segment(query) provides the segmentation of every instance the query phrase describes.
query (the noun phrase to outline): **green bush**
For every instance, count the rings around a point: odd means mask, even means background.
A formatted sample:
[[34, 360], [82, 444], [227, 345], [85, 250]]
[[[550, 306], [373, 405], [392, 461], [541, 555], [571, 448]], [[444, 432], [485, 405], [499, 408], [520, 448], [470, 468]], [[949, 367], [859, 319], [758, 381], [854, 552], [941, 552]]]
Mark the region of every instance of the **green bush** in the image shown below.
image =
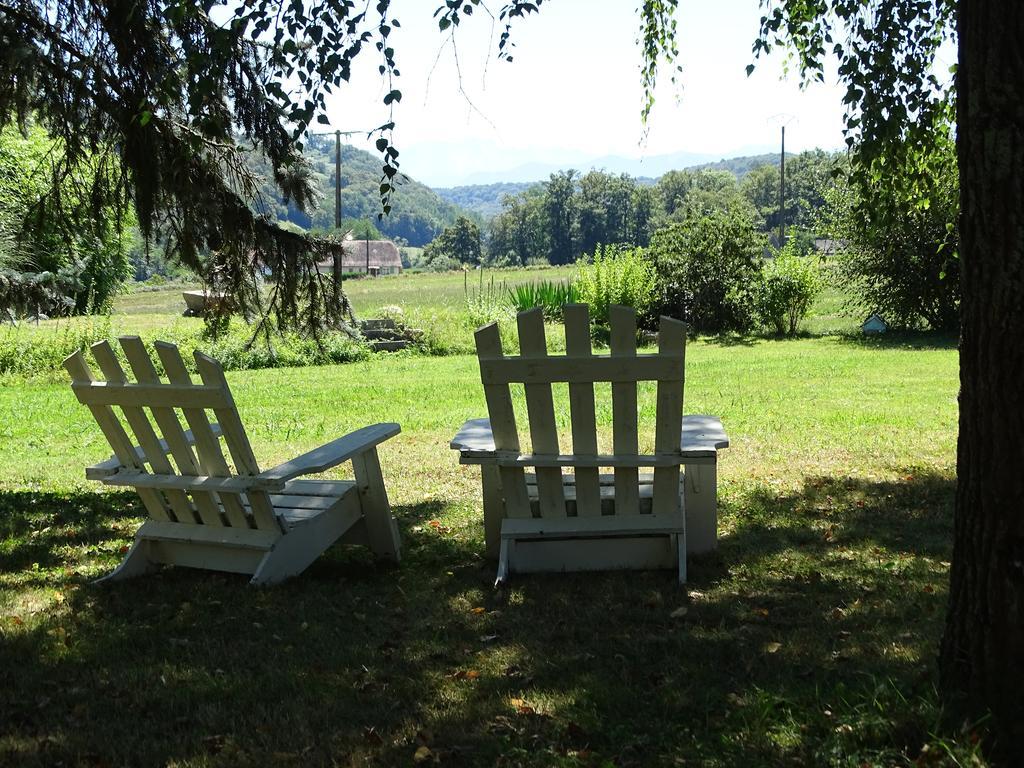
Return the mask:
[[534, 307], [541, 307], [545, 319], [557, 320], [562, 317], [564, 305], [577, 302], [577, 292], [571, 281], [565, 283], [558, 281], [543, 280], [515, 285], [508, 289], [508, 301], [517, 312], [525, 311]]
[[589, 306], [592, 323], [598, 326], [607, 327], [609, 320], [609, 307], [614, 304], [628, 306], [636, 309], [641, 326], [649, 324], [657, 295], [654, 265], [642, 248], [629, 248], [605, 246], [598, 246], [592, 257], [583, 256], [572, 282], [579, 300]]
[[752, 218], [740, 209], [711, 209], [694, 206], [685, 208], [679, 215], [681, 220], [653, 233], [649, 250], [657, 270], [663, 312], [685, 321], [697, 330], [704, 332], [745, 331], [751, 327], [753, 319], [751, 288], [758, 278], [757, 263], [764, 246], [764, 236], [756, 231]]
[[[144, 336], [147, 344], [160, 338], [178, 345], [187, 367], [194, 372], [193, 354], [197, 349], [219, 360], [226, 370], [234, 370], [336, 364], [365, 359], [369, 353], [365, 345], [340, 332], [325, 333], [319, 340], [290, 333], [282, 335], [272, 334], [269, 345], [262, 337], [250, 344], [252, 328], [235, 322], [214, 341], [206, 337], [202, 326], [192, 324], [172, 326]], [[112, 332], [109, 317], [65, 321], [60, 324], [28, 325], [0, 327], [0, 375], [59, 377], [63, 376], [62, 361], [76, 350], [86, 350], [94, 342], [106, 339], [117, 352], [120, 348]], [[151, 355], [158, 371], [162, 372], [162, 365], [156, 355]]]
[[906, 146], [904, 163], [888, 165], [872, 176], [869, 190], [859, 190], [857, 185], [837, 185], [829, 192], [821, 226], [837, 243], [833, 266], [837, 277], [853, 297], [847, 308], [862, 318], [877, 311], [891, 327], [951, 330], [958, 327], [960, 298], [958, 217], [959, 213], [959, 186], [956, 152], [952, 126], [945, 137], [931, 147]]
[[754, 290], [754, 305], [758, 318], [763, 325], [780, 335], [793, 335], [797, 333], [800, 324], [807, 314], [820, 288], [820, 283], [814, 256], [798, 256], [796, 241], [791, 241], [771, 259], [767, 259], [762, 266], [761, 279]]

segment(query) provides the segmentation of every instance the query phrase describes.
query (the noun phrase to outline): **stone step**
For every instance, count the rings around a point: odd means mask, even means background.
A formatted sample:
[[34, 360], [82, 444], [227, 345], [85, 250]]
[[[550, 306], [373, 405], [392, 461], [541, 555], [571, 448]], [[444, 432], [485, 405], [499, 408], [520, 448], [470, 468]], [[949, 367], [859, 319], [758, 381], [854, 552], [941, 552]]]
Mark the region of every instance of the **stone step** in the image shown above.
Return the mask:
[[362, 331], [363, 336], [368, 340], [400, 340], [406, 338], [406, 333], [397, 329], [386, 328], [372, 329], [368, 329], [364, 327]]

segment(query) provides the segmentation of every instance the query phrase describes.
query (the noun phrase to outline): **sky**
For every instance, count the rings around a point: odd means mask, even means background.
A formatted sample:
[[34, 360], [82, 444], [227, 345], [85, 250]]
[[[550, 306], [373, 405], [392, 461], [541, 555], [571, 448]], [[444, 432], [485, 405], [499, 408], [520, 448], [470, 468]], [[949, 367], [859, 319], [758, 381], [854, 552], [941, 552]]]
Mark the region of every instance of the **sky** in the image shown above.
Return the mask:
[[[680, 74], [675, 87], [669, 82], [670, 68], [663, 68], [646, 136], [640, 116], [642, 101], [639, 67], [637, 0], [548, 0], [537, 14], [517, 20], [513, 29], [514, 61], [497, 60], [497, 39], [503, 25], [479, 12], [460, 26], [455, 37], [439, 32], [432, 12], [442, 0], [395, 0], [392, 13], [402, 24], [391, 34], [401, 75], [394, 84], [404, 95], [394, 114], [402, 171], [434, 187], [491, 180], [538, 180], [555, 168], [585, 168], [611, 156], [636, 159], [641, 175], [645, 159], [685, 152], [713, 159], [778, 150], [781, 123], [786, 122], [786, 151], [843, 147], [843, 90], [830, 70], [824, 83], [801, 89], [795, 72], [784, 78], [785, 60], [780, 51], [760, 61], [751, 77], [745, 75], [761, 14], [757, 0], [681, 0], [677, 13]], [[380, 102], [387, 88], [376, 68], [375, 51], [367, 51], [354, 66], [352, 83], [327, 100], [331, 128], [362, 131], [387, 121], [387, 112]], [[349, 143], [372, 151], [372, 141], [355, 135]], [[496, 15], [504, 0], [492, 3]]]

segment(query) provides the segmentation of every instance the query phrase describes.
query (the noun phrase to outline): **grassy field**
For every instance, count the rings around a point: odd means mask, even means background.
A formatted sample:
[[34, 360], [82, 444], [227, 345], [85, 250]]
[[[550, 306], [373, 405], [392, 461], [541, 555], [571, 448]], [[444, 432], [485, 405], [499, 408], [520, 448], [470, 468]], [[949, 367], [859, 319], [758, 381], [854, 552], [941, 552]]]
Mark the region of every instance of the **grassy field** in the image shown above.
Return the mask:
[[[140, 520], [141, 507], [131, 493], [104, 493], [82, 480], [84, 466], [108, 455], [101, 434], [63, 382], [13, 380], [0, 390], [0, 761], [9, 765], [395, 765], [538, 766], [977, 765], [969, 735], [937, 733], [935, 659], [946, 599], [955, 459], [957, 362], [953, 345], [925, 337], [868, 342], [844, 336], [790, 340], [696, 341], [688, 349], [686, 411], [721, 415], [733, 442], [720, 461], [720, 547], [714, 555], [692, 561], [688, 588], [678, 589], [670, 572], [521, 577], [500, 593], [493, 590], [494, 564], [484, 560], [478, 475], [460, 466], [446, 444], [464, 419], [486, 414], [474, 357], [385, 356], [343, 366], [234, 372], [228, 376], [263, 467], [368, 423], [398, 420], [404, 432], [382, 447], [383, 468], [406, 549], [399, 568], [378, 567], [358, 551], [331, 550], [300, 577], [278, 588], [253, 591], [242, 577], [173, 569], [139, 580], [98, 589], [88, 581], [114, 568]], [[395, 302], [430, 309], [459, 299], [463, 286], [428, 276], [367, 281], [366, 292], [351, 291], [358, 310]], [[121, 331], [146, 314], [167, 318], [161, 294], [137, 294], [121, 302], [110, 322]], [[651, 391], [642, 394], [641, 423], [651, 426]], [[599, 414], [606, 435], [610, 412]]]

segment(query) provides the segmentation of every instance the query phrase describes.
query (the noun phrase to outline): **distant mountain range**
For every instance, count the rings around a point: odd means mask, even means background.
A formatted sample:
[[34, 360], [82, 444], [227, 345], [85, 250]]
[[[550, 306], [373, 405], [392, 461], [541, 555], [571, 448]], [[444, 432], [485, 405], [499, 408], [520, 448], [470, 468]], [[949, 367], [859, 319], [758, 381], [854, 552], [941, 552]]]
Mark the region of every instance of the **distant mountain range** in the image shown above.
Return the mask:
[[[463, 214], [486, 220], [500, 211], [502, 197], [516, 194], [549, 178], [552, 173], [572, 168], [584, 173], [593, 168], [616, 174], [625, 173], [637, 177], [638, 182], [652, 184], [667, 171], [688, 168], [710, 168], [730, 171], [739, 178], [760, 165], [778, 163], [778, 154], [768, 153], [714, 160], [697, 153], [679, 153], [648, 158], [642, 161], [609, 156], [589, 164], [567, 162], [559, 165], [542, 162], [519, 166], [520, 172], [533, 174], [526, 179], [511, 179], [435, 189], [404, 175], [395, 195], [391, 214], [378, 221], [381, 162], [376, 155], [348, 145], [342, 145], [342, 218], [371, 220], [387, 238], [402, 238], [411, 245], [423, 246]], [[334, 146], [331, 138], [313, 137], [304, 149], [322, 194], [315, 211], [304, 213], [285, 203], [268, 182], [263, 189], [264, 198], [270, 202], [270, 212], [280, 220], [289, 221], [303, 228], [331, 229], [334, 221]], [[417, 160], [403, 157], [402, 169], [418, 170]], [[476, 174], [482, 178], [503, 176], [504, 172], [480, 172]], [[270, 169], [260, 168], [268, 179]]]

